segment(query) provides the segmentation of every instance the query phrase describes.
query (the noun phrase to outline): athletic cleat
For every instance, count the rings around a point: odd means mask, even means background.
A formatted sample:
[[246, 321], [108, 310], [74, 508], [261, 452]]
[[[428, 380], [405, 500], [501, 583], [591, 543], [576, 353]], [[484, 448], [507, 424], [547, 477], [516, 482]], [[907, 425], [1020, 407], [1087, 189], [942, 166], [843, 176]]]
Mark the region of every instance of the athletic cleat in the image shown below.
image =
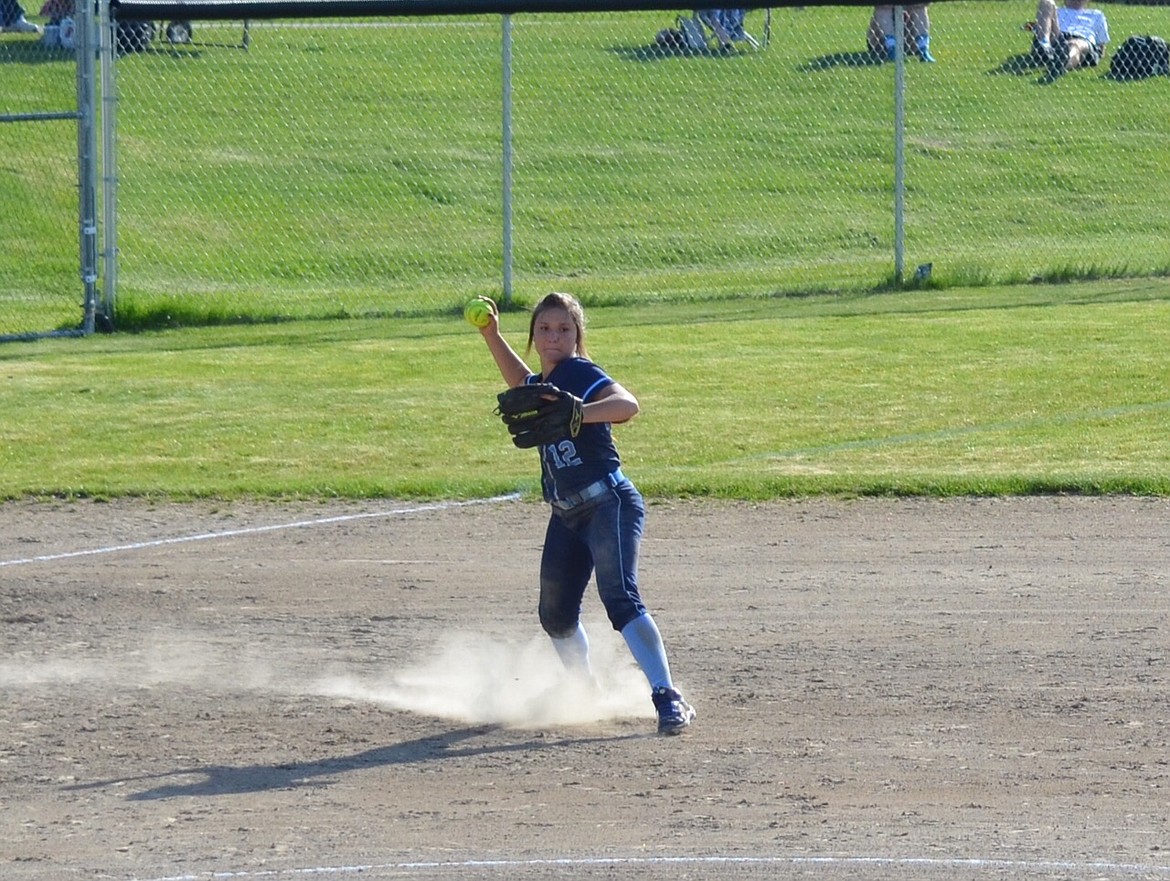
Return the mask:
[[682, 733], [696, 718], [696, 712], [684, 699], [676, 689], [659, 687], [653, 690], [652, 698], [658, 717], [658, 733], [665, 735], [674, 735]]
[[1053, 48], [1050, 44], [1041, 44], [1038, 40], [1034, 40], [1031, 48], [1030, 59], [1034, 65], [1047, 67], [1050, 64], [1055, 56]]
[[1048, 74], [1051, 79], [1056, 79], [1066, 72], [1068, 61], [1068, 54], [1067, 50], [1063, 45], [1055, 49], [1053, 56], [1047, 63]]
[[1034, 41], [1032, 49], [1032, 57], [1037, 63], [1046, 68], [1050, 79], [1056, 79], [1065, 72], [1068, 62], [1068, 53], [1067, 46], [1061, 42], [1056, 45], [1043, 45]]
[[12, 33], [33, 34], [39, 35], [43, 32], [40, 26], [28, 21], [23, 15], [12, 22], [0, 28], [0, 31]]

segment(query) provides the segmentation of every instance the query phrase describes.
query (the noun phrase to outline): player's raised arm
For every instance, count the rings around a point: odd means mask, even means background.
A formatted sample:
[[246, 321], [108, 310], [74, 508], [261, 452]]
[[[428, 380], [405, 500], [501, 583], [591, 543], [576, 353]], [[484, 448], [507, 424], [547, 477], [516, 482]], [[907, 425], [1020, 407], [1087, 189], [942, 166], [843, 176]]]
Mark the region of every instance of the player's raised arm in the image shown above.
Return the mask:
[[464, 313], [468, 321], [476, 326], [484, 339], [505, 382], [509, 388], [523, 384], [527, 376], [532, 372], [523, 360], [503, 337], [500, 331], [498, 307], [492, 299], [480, 296], [468, 303]]

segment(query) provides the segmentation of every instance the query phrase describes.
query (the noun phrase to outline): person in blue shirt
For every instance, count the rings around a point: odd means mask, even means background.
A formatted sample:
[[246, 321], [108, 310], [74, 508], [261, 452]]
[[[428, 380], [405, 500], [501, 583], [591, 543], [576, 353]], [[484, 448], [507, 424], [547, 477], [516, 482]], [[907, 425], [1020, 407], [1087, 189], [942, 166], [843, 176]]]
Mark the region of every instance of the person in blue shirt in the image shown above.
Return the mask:
[[662, 637], [639, 592], [637, 566], [645, 516], [643, 497], [621, 470], [621, 461], [613, 439], [612, 426], [630, 421], [640, 411], [636, 397], [588, 358], [585, 336], [586, 317], [579, 301], [570, 294], [555, 292], [544, 297], [532, 310], [526, 355], [535, 349], [541, 368], [535, 374], [500, 333], [497, 304], [485, 297], [492, 316], [480, 331], [508, 388], [538, 382], [550, 383], [582, 400], [583, 419], [579, 434], [540, 447], [542, 494], [551, 509], [540, 562], [539, 620], [567, 670], [590, 678], [589, 640], [580, 620], [582, 601], [591, 576], [596, 576], [597, 589], [612, 627], [620, 633], [649, 683], [660, 734], [681, 734], [693, 721], [696, 714], [673, 683]]

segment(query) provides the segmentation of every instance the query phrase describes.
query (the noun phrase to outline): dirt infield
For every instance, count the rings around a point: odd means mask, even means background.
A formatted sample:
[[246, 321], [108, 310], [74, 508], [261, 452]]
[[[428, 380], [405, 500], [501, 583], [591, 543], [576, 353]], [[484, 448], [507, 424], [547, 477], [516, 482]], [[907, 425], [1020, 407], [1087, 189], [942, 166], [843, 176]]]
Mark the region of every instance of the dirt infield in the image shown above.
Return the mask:
[[802, 501], [761, 505], [666, 502], [651, 505], [641, 569], [644, 592], [666, 638], [676, 679], [700, 713], [695, 729], [680, 738], [655, 737], [647, 689], [590, 593], [585, 610], [605, 692], [598, 700], [559, 681], [556, 658], [536, 629], [534, 580], [546, 509], [513, 499], [466, 505], [25, 503], [0, 505], [0, 615], [3, 619], [0, 876], [7, 881], [88, 879], [519, 878], [1170, 878], [1170, 693], [1168, 687], [1170, 499], [1106, 498]]

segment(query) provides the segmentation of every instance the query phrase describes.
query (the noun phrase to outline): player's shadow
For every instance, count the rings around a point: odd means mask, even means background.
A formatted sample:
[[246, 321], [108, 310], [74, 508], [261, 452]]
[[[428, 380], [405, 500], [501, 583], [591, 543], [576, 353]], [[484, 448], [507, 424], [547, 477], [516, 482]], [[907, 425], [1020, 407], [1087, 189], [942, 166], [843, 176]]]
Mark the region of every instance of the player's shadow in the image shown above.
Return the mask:
[[1008, 57], [997, 67], [987, 72], [992, 75], [1012, 75], [1017, 76], [1038, 75], [1047, 75], [1046, 68], [1035, 59], [1030, 52]]
[[1039, 61], [1029, 52], [1012, 56], [1008, 58], [998, 67], [987, 72], [992, 75], [1034, 76], [1036, 85], [1049, 85], [1066, 75], [1067, 71], [1049, 71], [1045, 65]]
[[75, 52], [59, 48], [50, 48], [45, 46], [39, 41], [20, 40], [5, 44], [3, 50], [0, 54], [0, 64], [12, 63], [26, 65], [57, 64], [75, 66], [76, 62]]
[[703, 58], [720, 59], [731, 59], [748, 53], [738, 50], [722, 51], [718, 49], [672, 49], [653, 44], [636, 46], [611, 46], [608, 51], [612, 54], [624, 60], [645, 63], [661, 62], [673, 59], [699, 59]]
[[880, 66], [884, 63], [884, 59], [870, 51], [860, 51], [833, 53], [812, 58], [798, 66], [797, 70], [804, 72], [812, 72], [841, 67], [861, 67]]
[[459, 729], [388, 746], [378, 747], [349, 756], [304, 763], [290, 762], [265, 765], [209, 765], [178, 769], [160, 773], [102, 780], [66, 786], [69, 791], [96, 789], [141, 781], [196, 777], [192, 781], [163, 783], [125, 796], [128, 801], [144, 801], [197, 796], [218, 796], [330, 785], [337, 775], [366, 768], [413, 764], [492, 754], [527, 751], [640, 738], [647, 735], [635, 734], [601, 737], [556, 739], [542, 738], [516, 743], [459, 746], [465, 741], [503, 729], [496, 724]]

